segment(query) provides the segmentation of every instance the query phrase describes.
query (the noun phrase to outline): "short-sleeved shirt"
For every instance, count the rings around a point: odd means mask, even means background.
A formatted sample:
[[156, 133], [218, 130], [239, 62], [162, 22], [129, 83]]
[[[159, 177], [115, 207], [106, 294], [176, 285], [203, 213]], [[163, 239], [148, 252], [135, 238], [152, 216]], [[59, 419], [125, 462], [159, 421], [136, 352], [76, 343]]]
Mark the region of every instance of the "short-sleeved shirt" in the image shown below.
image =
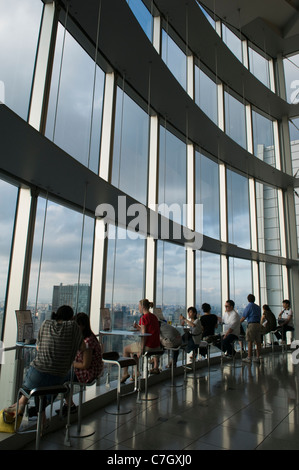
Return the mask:
[[70, 321], [57, 322], [56, 320], [45, 320], [42, 325], [39, 331], [37, 341], [37, 353], [35, 358], [31, 364], [33, 366], [38, 370], [42, 372], [57, 376], [66, 376], [83, 341], [83, 336], [76, 322]]
[[[80, 369], [76, 368], [75, 373], [77, 377], [79, 382], [86, 383], [91, 382], [100, 376], [103, 370], [102, 351], [100, 343], [94, 335], [85, 338], [84, 341], [87, 349], [92, 350], [92, 356], [91, 363], [88, 369]], [[78, 351], [74, 362], [83, 362], [83, 351]]]
[[140, 321], [140, 325], [144, 325], [146, 329], [146, 333], [150, 333], [152, 335], [148, 337], [147, 337], [145, 342], [145, 346], [149, 348], [159, 348], [160, 346], [160, 327], [159, 322], [156, 316], [156, 315], [153, 314], [149, 312], [150, 313], [146, 313], [141, 317]]
[[215, 329], [217, 325], [218, 321], [218, 319], [216, 315], [214, 314], [205, 314], [200, 317], [201, 324], [203, 329], [203, 337], [204, 337], [216, 334], [215, 333]]
[[281, 316], [281, 319], [285, 320], [289, 318], [288, 326], [293, 326], [293, 314], [292, 309], [284, 309]]
[[248, 324], [251, 323], [260, 323], [261, 319], [261, 310], [260, 306], [259, 306], [253, 302], [250, 302], [245, 308], [242, 316], [246, 319]]

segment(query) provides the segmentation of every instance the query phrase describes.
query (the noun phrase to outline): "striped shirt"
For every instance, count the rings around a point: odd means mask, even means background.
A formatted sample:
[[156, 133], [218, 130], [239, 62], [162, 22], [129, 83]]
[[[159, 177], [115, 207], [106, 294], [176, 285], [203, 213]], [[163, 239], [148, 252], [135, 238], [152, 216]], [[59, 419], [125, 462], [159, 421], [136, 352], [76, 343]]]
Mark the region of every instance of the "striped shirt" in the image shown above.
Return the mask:
[[38, 348], [36, 358], [32, 361], [32, 365], [38, 370], [56, 376], [66, 376], [83, 341], [83, 336], [76, 322], [70, 321], [57, 322], [56, 320], [45, 320], [42, 325], [38, 333], [37, 346]]

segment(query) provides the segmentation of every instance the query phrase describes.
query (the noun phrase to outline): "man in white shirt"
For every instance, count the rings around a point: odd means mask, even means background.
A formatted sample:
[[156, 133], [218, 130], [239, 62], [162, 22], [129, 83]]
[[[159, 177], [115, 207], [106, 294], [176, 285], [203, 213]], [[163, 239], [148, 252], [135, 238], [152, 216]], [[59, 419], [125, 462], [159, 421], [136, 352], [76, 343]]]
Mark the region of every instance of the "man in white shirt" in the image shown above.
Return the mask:
[[221, 348], [228, 356], [232, 356], [235, 354], [235, 350], [233, 348], [233, 342], [238, 339], [240, 332], [240, 318], [238, 314], [234, 309], [235, 304], [233, 300], [227, 300], [225, 303], [225, 311], [222, 317], [223, 329], [222, 344]]
[[[286, 343], [286, 335], [287, 331], [294, 331], [293, 314], [289, 300], [283, 300], [282, 305], [283, 305], [283, 309], [278, 316], [278, 323], [279, 325], [278, 330], [280, 330], [276, 332], [276, 336], [278, 339], [282, 339], [282, 343]], [[281, 336], [280, 334], [281, 331]]]

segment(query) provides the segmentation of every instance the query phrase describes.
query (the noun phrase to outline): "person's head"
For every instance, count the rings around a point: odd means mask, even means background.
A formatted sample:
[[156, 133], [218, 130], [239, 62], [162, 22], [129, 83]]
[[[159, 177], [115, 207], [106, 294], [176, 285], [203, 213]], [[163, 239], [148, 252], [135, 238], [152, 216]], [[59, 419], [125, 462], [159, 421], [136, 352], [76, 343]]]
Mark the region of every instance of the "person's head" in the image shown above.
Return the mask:
[[271, 312], [271, 310], [269, 306], [270, 305], [264, 304], [263, 307], [263, 311], [267, 312]]
[[250, 303], [254, 303], [255, 301], [255, 296], [253, 294], [249, 294], [247, 298], [248, 302]]
[[285, 309], [289, 309], [290, 307], [290, 301], [288, 300], [283, 300], [282, 304]]
[[232, 311], [234, 309], [235, 303], [233, 300], [230, 299], [225, 302], [225, 307], [226, 311]]
[[153, 308], [153, 302], [151, 302], [147, 299], [143, 299], [139, 301], [139, 309], [140, 313], [148, 312], [150, 308]]
[[203, 303], [202, 305], [202, 309], [204, 313], [210, 313], [211, 309], [211, 308], [210, 304], [206, 303]]
[[195, 319], [197, 318], [197, 309], [195, 307], [191, 306], [192, 307], [189, 307], [187, 311], [190, 318]]
[[[68, 321], [73, 319], [74, 313], [72, 307], [71, 307], [67, 305], [61, 305], [57, 310], [55, 316], [55, 320], [58, 321]], [[53, 315], [52, 313], [52, 317], [53, 319]]]
[[78, 325], [81, 331], [84, 338], [91, 336], [92, 332], [90, 325], [90, 322], [89, 317], [86, 313], [82, 312], [81, 312], [76, 315], [75, 315], [74, 319]]

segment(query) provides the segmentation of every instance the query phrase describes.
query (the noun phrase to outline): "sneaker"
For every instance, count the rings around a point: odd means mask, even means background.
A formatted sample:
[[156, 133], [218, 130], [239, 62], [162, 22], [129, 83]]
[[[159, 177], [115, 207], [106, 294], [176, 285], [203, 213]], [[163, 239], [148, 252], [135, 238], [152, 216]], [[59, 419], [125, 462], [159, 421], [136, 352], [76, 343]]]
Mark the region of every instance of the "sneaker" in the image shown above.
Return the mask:
[[153, 369], [152, 368], [150, 372], [151, 376], [153, 373], [155, 375], [160, 374], [160, 370], [158, 368], [154, 368]]
[[242, 359], [242, 362], [249, 363], [251, 363], [251, 359], [252, 358], [248, 357], [244, 359]]

